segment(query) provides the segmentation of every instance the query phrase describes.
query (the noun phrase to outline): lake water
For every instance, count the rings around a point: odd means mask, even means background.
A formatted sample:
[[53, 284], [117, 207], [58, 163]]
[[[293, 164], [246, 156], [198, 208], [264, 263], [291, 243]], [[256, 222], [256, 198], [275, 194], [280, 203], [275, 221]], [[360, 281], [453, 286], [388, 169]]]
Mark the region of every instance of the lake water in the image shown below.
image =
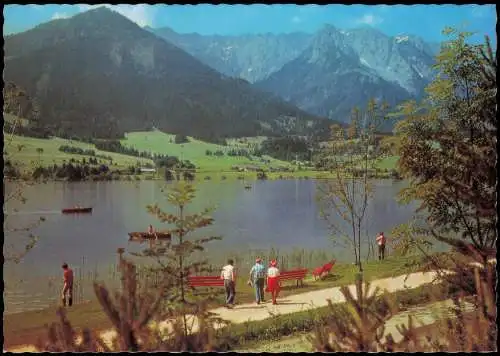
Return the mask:
[[[18, 265], [6, 264], [4, 270], [5, 292], [4, 296], [6, 313], [41, 308], [56, 302], [61, 284], [61, 264], [64, 260], [71, 265], [78, 276], [78, 270], [99, 270], [102, 276], [110, 265], [116, 263], [116, 251], [118, 247], [132, 249], [137, 248], [128, 242], [128, 231], [145, 231], [149, 223], [160, 229], [162, 225], [145, 209], [148, 204], [157, 203], [164, 208], [170, 210], [161, 189], [166, 186], [162, 181], [125, 182], [46, 183], [25, 188], [26, 203], [9, 202], [4, 209], [9, 213], [16, 207], [19, 211], [8, 216], [5, 229], [25, 226], [43, 216], [47, 219], [33, 232], [41, 238], [36, 246]], [[251, 183], [253, 189], [245, 191], [243, 182], [204, 182], [197, 185], [198, 194], [188, 212], [197, 212], [208, 206], [217, 206], [213, 216], [215, 220], [214, 225], [200, 231], [197, 235], [221, 235], [223, 240], [210, 243], [205, 252], [207, 257], [228, 257], [234, 251], [242, 252], [254, 249], [266, 249], [274, 246], [284, 250], [291, 248], [320, 249], [327, 251], [340, 261], [347, 262], [353, 261], [352, 252], [332, 243], [327, 223], [320, 216], [320, 210], [316, 198], [318, 183], [313, 180], [284, 180], [280, 181], [256, 181]], [[397, 204], [396, 195], [405, 183], [385, 180], [375, 182], [375, 194], [367, 209], [367, 224], [368, 236], [373, 239], [378, 231], [389, 232], [395, 225], [409, 221], [414, 216], [415, 205], [404, 206]], [[62, 215], [59, 210], [77, 204], [94, 207], [92, 215]], [[5, 231], [5, 246], [12, 244], [22, 245], [26, 240], [25, 235]], [[85, 296], [91, 298], [91, 288], [87, 286]], [[14, 186], [6, 183], [6, 192], [11, 191]]]

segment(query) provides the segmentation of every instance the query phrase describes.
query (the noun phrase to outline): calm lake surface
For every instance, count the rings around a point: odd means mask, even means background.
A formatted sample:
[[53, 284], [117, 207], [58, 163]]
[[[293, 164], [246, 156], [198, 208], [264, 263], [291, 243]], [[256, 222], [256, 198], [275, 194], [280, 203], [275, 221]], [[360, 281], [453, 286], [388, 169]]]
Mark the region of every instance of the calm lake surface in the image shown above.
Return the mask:
[[[57, 302], [61, 283], [61, 262], [66, 261], [74, 268], [76, 276], [83, 270], [99, 270], [102, 279], [116, 259], [116, 248], [138, 249], [128, 242], [128, 231], [145, 231], [149, 224], [161, 229], [161, 224], [145, 210], [148, 204], [157, 203], [166, 210], [172, 211], [161, 191], [166, 186], [164, 182], [147, 181], [143, 182], [113, 182], [51, 183], [35, 185], [25, 190], [26, 203], [8, 202], [4, 209], [9, 215], [4, 229], [24, 227], [43, 216], [47, 219], [33, 232], [41, 238], [36, 246], [18, 265], [6, 264], [4, 270], [5, 292], [4, 296], [6, 313], [42, 308]], [[244, 190], [244, 182], [205, 182], [197, 185], [198, 193], [195, 202], [188, 208], [188, 212], [197, 212], [206, 207], [215, 206], [215, 225], [199, 231], [198, 236], [219, 235], [224, 239], [207, 244], [206, 257], [229, 257], [230, 253], [275, 247], [285, 250], [293, 248], [320, 249], [330, 251], [337, 260], [345, 262], [353, 261], [352, 252], [332, 243], [328, 225], [320, 215], [320, 209], [316, 199], [318, 183], [313, 180], [285, 180], [281, 181], [254, 181], [251, 190]], [[405, 183], [384, 180], [375, 182], [375, 195], [368, 208], [367, 230], [372, 238], [380, 231], [388, 232], [396, 225], [409, 221], [415, 214], [415, 205], [402, 206], [397, 203], [396, 196]], [[92, 215], [62, 215], [59, 210], [77, 204], [94, 207]], [[4, 250], [10, 243], [21, 247], [26, 241], [26, 235], [6, 231]], [[87, 285], [84, 295], [90, 299], [92, 295], [91, 287]], [[5, 184], [6, 193], [13, 190], [15, 185]], [[19, 211], [11, 214], [16, 207]]]

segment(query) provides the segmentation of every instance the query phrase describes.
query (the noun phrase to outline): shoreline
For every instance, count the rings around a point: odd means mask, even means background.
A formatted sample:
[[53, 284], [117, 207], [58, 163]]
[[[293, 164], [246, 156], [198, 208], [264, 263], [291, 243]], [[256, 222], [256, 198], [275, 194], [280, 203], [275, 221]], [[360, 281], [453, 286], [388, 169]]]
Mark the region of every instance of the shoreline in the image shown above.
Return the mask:
[[[304, 170], [295, 172], [266, 172], [267, 179], [259, 179], [256, 172], [229, 172], [225, 171], [205, 173], [201, 172], [195, 172], [195, 177], [192, 181], [186, 180], [175, 180], [168, 181], [158, 175], [141, 175], [119, 174], [111, 174], [107, 176], [97, 176], [82, 180], [71, 180], [59, 178], [42, 179], [22, 178], [13, 179], [8, 177], [4, 177], [4, 181], [10, 183], [36, 183], [41, 184], [58, 182], [63, 183], [105, 182], [121, 181], [130, 182], [155, 181], [174, 182], [185, 181], [190, 182], [211, 181], [215, 181], [219, 182], [240, 180], [241, 181], [264, 181], [268, 180], [272, 181], [285, 180], [311, 180], [334, 179], [336, 178], [335, 174], [325, 171]], [[401, 179], [392, 178], [388, 172], [380, 175], [375, 175], [368, 178], [372, 180], [383, 180], [400, 181]]]

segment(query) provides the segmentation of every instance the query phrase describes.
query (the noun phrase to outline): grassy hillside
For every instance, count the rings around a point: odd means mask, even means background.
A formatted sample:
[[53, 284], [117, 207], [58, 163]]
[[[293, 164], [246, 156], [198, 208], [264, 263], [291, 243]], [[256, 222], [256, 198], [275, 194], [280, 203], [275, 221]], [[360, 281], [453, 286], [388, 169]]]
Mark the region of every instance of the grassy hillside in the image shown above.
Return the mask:
[[[207, 149], [213, 152], [220, 150], [226, 153], [233, 148], [246, 148], [246, 145], [235, 140], [229, 140], [229, 146], [224, 146], [200, 141], [188, 136], [189, 143], [179, 144], [175, 144], [175, 135], [164, 133], [160, 131], [151, 131], [147, 132], [135, 132], [126, 134], [126, 138], [121, 141], [122, 145], [134, 148], [140, 151], [147, 151], [153, 153], [175, 156], [183, 160], [189, 160], [197, 166], [200, 172], [230, 171], [232, 166], [253, 165], [265, 168], [270, 166], [277, 167], [290, 165], [289, 163], [281, 161], [265, 156], [264, 158], [270, 161], [270, 164], [263, 163], [260, 158], [256, 157], [250, 159], [246, 157], [234, 157], [226, 155], [219, 157], [206, 155]], [[264, 138], [251, 138], [250, 140], [255, 143], [261, 142]]]
[[[87, 149], [91, 149], [95, 151], [96, 155], [101, 155], [110, 156], [113, 160], [113, 168], [124, 168], [132, 165], [136, 165], [137, 161], [143, 163], [152, 163], [152, 160], [115, 153], [97, 150], [94, 145], [80, 142], [57, 138], [47, 139], [42, 139], [12, 135], [4, 133], [4, 154], [7, 153], [5, 158], [17, 163], [22, 170], [29, 170], [40, 161], [40, 165], [45, 166], [56, 164], [62, 164], [64, 161], [69, 162], [70, 159], [80, 160], [84, 158], [88, 159], [91, 156], [85, 156], [77, 154], [69, 154], [58, 150], [61, 145], [65, 145]], [[38, 147], [42, 149], [42, 153], [37, 152]], [[106, 165], [110, 163], [105, 160]], [[103, 159], [98, 158], [99, 162]]]

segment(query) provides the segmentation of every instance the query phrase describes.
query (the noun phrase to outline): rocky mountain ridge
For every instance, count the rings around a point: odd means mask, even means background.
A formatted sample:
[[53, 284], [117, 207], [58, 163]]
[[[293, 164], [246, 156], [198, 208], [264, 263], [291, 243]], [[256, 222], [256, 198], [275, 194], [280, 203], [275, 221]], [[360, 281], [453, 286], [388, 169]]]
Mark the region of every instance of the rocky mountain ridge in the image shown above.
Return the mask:
[[432, 68], [439, 45], [428, 43], [416, 36], [402, 35], [390, 37], [372, 27], [363, 27], [347, 31], [339, 29], [331, 25], [326, 25], [315, 34], [302, 33], [249, 35], [243, 36], [204, 36], [197, 34], [179, 34], [169, 28], [155, 29], [149, 28], [148, 30], [185, 50], [192, 55], [223, 74], [244, 79], [262, 89], [276, 94], [309, 112], [345, 121], [352, 106], [364, 105], [370, 96], [392, 103], [409, 98], [418, 98], [423, 94], [425, 86], [432, 80], [434, 74]]

